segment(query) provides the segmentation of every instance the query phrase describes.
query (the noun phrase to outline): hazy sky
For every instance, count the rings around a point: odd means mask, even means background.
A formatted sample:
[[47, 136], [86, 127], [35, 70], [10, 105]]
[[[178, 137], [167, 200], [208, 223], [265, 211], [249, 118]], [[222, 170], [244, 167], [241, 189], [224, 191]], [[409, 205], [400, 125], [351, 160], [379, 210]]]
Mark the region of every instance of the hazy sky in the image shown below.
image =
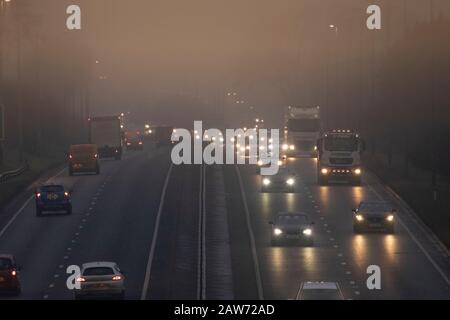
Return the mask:
[[[337, 69], [340, 82], [355, 81], [353, 72], [365, 73], [370, 68], [369, 61], [364, 60], [373, 44], [377, 55], [381, 53], [410, 27], [429, 18], [429, 0], [232, 0], [225, 1], [213, 0], [94, 0], [41, 0], [33, 0], [36, 10], [40, 10], [50, 33], [57, 35], [65, 31], [65, 7], [69, 4], [79, 4], [82, 9], [82, 44], [100, 63], [94, 67], [96, 76], [107, 76], [107, 80], [93, 83], [92, 92], [97, 111], [102, 112], [123, 108], [149, 110], [148, 115], [158, 117], [162, 107], [156, 105], [168, 97], [183, 96], [199, 100], [216, 113], [223, 108], [233, 113], [225, 94], [229, 91], [237, 91], [246, 104], [242, 108], [255, 107], [257, 111], [270, 117], [276, 117], [278, 110], [288, 104], [325, 105], [326, 79]], [[382, 6], [383, 31], [377, 34], [365, 31], [366, 9], [370, 3]], [[450, 13], [450, 0], [434, 0], [436, 14]], [[182, 110], [181, 102], [169, 99], [167, 110]], [[327, 27], [331, 22], [339, 27], [337, 35]], [[336, 90], [336, 83], [328, 79], [329, 92]], [[173, 121], [187, 120], [185, 116]], [[172, 116], [176, 116], [176, 112], [166, 112]]]

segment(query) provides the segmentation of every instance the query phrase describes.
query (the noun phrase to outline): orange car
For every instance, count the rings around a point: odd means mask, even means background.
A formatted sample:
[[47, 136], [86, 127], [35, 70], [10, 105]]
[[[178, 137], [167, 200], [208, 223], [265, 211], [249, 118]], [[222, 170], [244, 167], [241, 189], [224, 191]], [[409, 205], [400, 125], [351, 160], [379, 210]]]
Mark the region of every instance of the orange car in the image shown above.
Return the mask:
[[92, 144], [81, 144], [79, 145], [74, 145], [70, 146], [68, 156], [68, 167], [70, 176], [77, 172], [93, 172], [99, 175], [100, 171], [100, 167], [98, 153], [98, 149], [96, 145]]

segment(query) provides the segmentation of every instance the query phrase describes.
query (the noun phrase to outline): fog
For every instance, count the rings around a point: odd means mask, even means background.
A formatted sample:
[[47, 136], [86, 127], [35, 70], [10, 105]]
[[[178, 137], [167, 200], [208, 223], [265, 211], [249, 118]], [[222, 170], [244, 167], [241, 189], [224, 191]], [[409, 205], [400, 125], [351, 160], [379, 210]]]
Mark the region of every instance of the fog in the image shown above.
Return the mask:
[[[433, 81], [437, 108], [445, 117], [447, 96], [445, 87], [449, 80], [447, 47], [450, 4], [448, 0], [339, 0], [240, 0], [222, 1], [208, 0], [176, 1], [130, 0], [126, 1], [108, 0], [13, 0], [2, 9], [2, 100], [9, 116], [8, 129], [11, 146], [21, 141], [14, 132], [21, 123], [30, 130], [21, 131], [31, 146], [42, 134], [54, 135], [69, 127], [76, 131], [88, 116], [112, 114], [127, 111], [135, 123], [170, 124], [178, 126], [191, 126], [193, 120], [205, 120], [208, 126], [231, 127], [248, 124], [255, 117], [266, 118], [268, 126], [281, 126], [284, 107], [288, 105], [320, 105], [327, 127], [351, 127], [371, 135], [365, 121], [390, 110], [390, 104], [412, 111], [411, 104], [420, 101], [431, 101], [431, 90], [414, 91], [421, 97], [406, 99], [414, 84], [393, 90], [385, 85], [389, 79], [396, 85], [405, 79], [405, 70], [416, 70], [411, 76], [415, 79], [430, 79], [431, 61], [439, 61], [441, 71]], [[66, 27], [66, 7], [71, 4], [80, 5], [82, 12], [82, 30], [69, 32]], [[368, 4], [379, 4], [382, 10], [382, 31], [368, 31], [366, 26]], [[424, 30], [430, 30], [436, 51], [430, 57]], [[429, 29], [430, 19], [439, 20], [440, 30]], [[38, 126], [34, 119], [50, 122], [52, 126]], [[388, 122], [380, 123], [380, 128], [392, 127], [393, 117]], [[409, 53], [415, 53], [407, 65], [403, 65]], [[70, 133], [68, 139], [74, 140], [83, 136]], [[409, 121], [422, 119], [419, 111]], [[330, 24], [337, 25], [338, 31], [330, 29]], [[58, 134], [56, 139], [64, 140], [64, 134]]]

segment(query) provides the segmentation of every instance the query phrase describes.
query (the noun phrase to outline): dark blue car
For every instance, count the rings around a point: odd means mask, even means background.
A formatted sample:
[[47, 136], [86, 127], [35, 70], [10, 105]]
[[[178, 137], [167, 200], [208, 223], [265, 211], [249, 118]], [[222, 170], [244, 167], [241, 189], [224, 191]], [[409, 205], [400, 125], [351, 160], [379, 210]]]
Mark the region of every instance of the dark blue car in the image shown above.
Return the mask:
[[35, 197], [36, 203], [36, 215], [41, 216], [44, 211], [49, 211], [53, 212], [58, 211], [63, 211], [67, 214], [72, 214], [71, 192], [61, 185], [46, 185], [39, 187], [36, 191]]

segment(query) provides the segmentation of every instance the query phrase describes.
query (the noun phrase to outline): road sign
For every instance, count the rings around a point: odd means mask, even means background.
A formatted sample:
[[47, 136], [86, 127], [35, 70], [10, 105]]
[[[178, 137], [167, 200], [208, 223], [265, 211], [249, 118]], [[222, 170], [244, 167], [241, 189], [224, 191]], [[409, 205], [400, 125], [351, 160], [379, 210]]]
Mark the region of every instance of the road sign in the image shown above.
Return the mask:
[[5, 138], [5, 111], [3, 106], [1, 104], [0, 107], [0, 140], [4, 140]]

